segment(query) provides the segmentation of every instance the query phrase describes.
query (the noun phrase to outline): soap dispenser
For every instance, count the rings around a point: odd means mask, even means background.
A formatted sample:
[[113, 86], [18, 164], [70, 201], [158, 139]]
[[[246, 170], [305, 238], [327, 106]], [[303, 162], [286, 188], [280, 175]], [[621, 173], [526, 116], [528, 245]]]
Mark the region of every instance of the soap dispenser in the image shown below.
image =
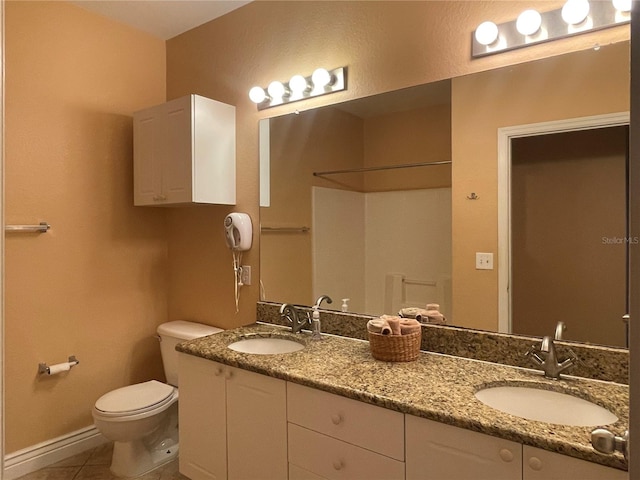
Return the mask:
[[311, 327], [312, 327], [312, 335], [311, 340], [322, 340], [321, 332], [320, 315], [318, 309], [318, 305], [314, 305], [313, 307]]
[[349, 310], [348, 301], [349, 303], [350, 298], [343, 298], [342, 301], [341, 311], [344, 312], [348, 312]]

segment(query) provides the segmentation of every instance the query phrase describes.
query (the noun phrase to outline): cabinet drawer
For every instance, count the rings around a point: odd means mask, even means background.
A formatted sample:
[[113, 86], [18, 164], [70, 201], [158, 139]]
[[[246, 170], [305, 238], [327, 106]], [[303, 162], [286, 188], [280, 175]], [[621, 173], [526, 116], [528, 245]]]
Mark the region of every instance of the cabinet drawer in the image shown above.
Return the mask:
[[289, 463], [302, 469], [329, 480], [339, 479], [350, 480], [404, 480], [404, 463], [310, 430], [294, 424], [288, 423], [288, 443]]
[[594, 463], [525, 445], [523, 452], [524, 457], [523, 480], [529, 480], [627, 480], [629, 476], [627, 472]]
[[289, 382], [287, 386], [287, 417], [290, 422], [393, 458], [404, 462], [404, 415], [397, 412]]
[[453, 480], [517, 480], [522, 478], [522, 444], [409, 415], [406, 415], [406, 480], [422, 480], [426, 478]]

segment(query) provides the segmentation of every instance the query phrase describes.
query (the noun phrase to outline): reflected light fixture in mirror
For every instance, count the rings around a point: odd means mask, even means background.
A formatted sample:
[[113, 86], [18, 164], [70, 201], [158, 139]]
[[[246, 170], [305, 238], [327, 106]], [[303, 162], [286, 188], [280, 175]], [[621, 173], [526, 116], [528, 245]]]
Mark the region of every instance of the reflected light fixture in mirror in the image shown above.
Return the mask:
[[249, 92], [249, 96], [252, 102], [256, 103], [259, 110], [296, 101], [344, 90], [347, 88], [346, 79], [346, 67], [342, 67], [331, 70], [320, 68], [316, 69], [311, 76], [307, 77], [300, 75], [295, 75], [285, 84], [278, 81], [274, 81], [270, 83], [266, 90], [259, 86], [254, 86]]
[[489, 21], [481, 23], [477, 28], [472, 38], [472, 57], [480, 57], [511, 50], [534, 44], [630, 23], [631, 0], [612, 0], [590, 2], [586, 0], [568, 0], [561, 9], [540, 13], [532, 9], [523, 11], [516, 20], [507, 22], [497, 25]]

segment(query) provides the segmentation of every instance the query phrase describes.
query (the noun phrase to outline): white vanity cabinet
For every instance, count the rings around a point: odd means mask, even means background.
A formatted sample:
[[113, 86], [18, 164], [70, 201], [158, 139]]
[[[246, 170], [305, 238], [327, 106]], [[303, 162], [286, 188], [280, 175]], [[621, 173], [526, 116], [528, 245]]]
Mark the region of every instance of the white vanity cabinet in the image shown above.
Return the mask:
[[134, 205], [141, 206], [150, 205], [157, 206], [196, 203], [234, 205], [235, 201], [235, 107], [197, 95], [189, 95], [134, 113]]
[[457, 480], [520, 480], [522, 476], [522, 444], [409, 415], [406, 415], [405, 425], [406, 431], [406, 480], [438, 479]]
[[180, 472], [193, 480], [234, 479], [282, 480], [287, 477], [286, 381], [220, 364], [212, 361], [181, 353], [179, 360], [179, 396], [180, 451], [179, 462]]
[[289, 480], [340, 479], [405, 479], [404, 453], [404, 414], [296, 384], [287, 383], [287, 394], [289, 470]]
[[628, 472], [623, 471], [616, 469], [574, 458], [525, 445], [523, 449], [524, 468], [523, 469], [523, 480], [628, 480]]

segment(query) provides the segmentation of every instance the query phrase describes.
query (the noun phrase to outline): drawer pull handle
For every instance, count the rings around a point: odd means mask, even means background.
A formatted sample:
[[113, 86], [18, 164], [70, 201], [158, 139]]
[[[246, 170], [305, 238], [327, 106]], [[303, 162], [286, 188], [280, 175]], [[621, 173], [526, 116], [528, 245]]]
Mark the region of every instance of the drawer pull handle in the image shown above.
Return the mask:
[[344, 466], [343, 460], [333, 461], [333, 468], [337, 471], [342, 470], [342, 469]]
[[535, 471], [539, 471], [542, 470], [542, 462], [539, 458], [535, 457], [530, 457], [528, 462], [531, 469]]
[[331, 416], [331, 420], [334, 425], [338, 425], [342, 423], [343, 422], [343, 418], [341, 414], [335, 414]]
[[500, 456], [503, 461], [509, 463], [513, 461], [514, 457], [513, 453], [510, 450], [506, 449], [501, 449], [500, 452]]

